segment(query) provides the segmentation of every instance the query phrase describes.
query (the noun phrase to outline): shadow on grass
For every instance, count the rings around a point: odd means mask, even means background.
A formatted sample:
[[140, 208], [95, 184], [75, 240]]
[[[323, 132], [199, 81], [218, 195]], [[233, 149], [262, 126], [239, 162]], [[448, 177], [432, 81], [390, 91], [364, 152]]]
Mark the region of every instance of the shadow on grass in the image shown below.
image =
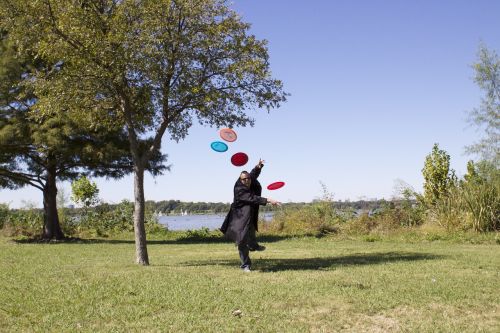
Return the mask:
[[[18, 239], [14, 239], [11, 241], [21, 244], [63, 244], [135, 244], [135, 240], [98, 238], [75, 238], [70, 237], [60, 240], [45, 240], [40, 238]], [[168, 239], [157, 239], [147, 240], [147, 245], [158, 245], [181, 244], [204, 244], [227, 243], [231, 243], [233, 242], [228, 240], [222, 235], [209, 235], [205, 236], [193, 235], [189, 235], [189, 233], [183, 233], [174, 238]], [[263, 235], [258, 238], [259, 242], [270, 243], [281, 241], [286, 239], [295, 238], [295, 236], [281, 235]]]
[[[352, 266], [373, 265], [397, 262], [406, 262], [424, 260], [433, 260], [445, 258], [445, 256], [423, 253], [399, 252], [386, 252], [384, 253], [361, 253], [344, 256], [333, 257], [295, 258], [281, 258], [257, 259], [253, 261], [253, 266], [257, 271], [266, 272], [271, 272], [291, 270], [330, 270], [344, 266]], [[234, 266], [239, 267], [239, 260], [212, 260], [210, 261], [198, 261], [185, 263], [184, 266], [206, 266], [217, 265]]]

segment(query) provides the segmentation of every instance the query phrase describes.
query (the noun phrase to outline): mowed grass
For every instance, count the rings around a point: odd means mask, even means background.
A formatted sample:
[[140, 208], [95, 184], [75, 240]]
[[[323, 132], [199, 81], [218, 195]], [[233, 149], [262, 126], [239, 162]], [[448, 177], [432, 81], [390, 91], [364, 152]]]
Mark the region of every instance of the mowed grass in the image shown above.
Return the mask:
[[[135, 247], [132, 240], [100, 240], [92, 242], [49, 244], [21, 243], [0, 237], [0, 332], [297, 332], [500, 332], [500, 246], [496, 244], [458, 244], [440, 241], [412, 243], [389, 241], [368, 242], [325, 238], [268, 238], [266, 252], [252, 253], [253, 273], [240, 272], [237, 251], [233, 244], [221, 242], [150, 241], [148, 247], [151, 265], [145, 268], [134, 263]], [[241, 310], [241, 315], [233, 315], [234, 310]]]

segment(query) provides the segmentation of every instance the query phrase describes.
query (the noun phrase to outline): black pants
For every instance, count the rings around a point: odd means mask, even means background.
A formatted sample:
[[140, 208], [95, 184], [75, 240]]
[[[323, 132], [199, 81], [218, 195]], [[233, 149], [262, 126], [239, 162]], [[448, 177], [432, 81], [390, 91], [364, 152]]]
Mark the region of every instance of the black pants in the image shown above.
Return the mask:
[[252, 249], [255, 249], [259, 247], [259, 245], [256, 238], [256, 231], [254, 226], [252, 225], [248, 232], [248, 237], [247, 246]]
[[246, 268], [250, 268], [251, 264], [251, 260], [249, 256], [249, 246], [253, 246], [253, 245], [257, 244], [256, 239], [256, 233], [253, 224], [250, 224], [249, 229], [246, 235], [245, 239], [242, 240], [238, 246], [238, 249], [241, 262], [241, 266], [240, 266], [242, 269]]

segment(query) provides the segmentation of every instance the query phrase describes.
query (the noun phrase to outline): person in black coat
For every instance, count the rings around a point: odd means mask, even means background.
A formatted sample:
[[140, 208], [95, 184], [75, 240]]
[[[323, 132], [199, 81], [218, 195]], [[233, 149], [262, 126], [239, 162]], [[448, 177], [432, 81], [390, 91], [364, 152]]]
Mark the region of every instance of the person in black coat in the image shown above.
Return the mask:
[[251, 172], [243, 171], [234, 186], [234, 198], [230, 210], [225, 219], [223, 224], [220, 229], [228, 239], [232, 240], [237, 244], [241, 262], [241, 268], [246, 272], [250, 272], [251, 261], [249, 255], [249, 251], [255, 249], [260, 249], [264, 248], [257, 244], [255, 237], [255, 232], [257, 228], [259, 206], [268, 204], [279, 205], [279, 202], [270, 198], [261, 197], [262, 188], [257, 180], [265, 161], [260, 160], [257, 166], [253, 168]]

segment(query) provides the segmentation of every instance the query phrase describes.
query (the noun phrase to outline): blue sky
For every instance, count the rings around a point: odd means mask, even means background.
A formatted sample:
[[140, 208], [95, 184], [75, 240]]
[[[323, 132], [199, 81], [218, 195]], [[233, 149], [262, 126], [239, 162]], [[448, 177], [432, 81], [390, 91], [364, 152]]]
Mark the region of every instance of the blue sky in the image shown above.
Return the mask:
[[[460, 176], [466, 171], [466, 161], [472, 157], [464, 155], [464, 146], [477, 141], [481, 134], [467, 124], [467, 112], [480, 104], [481, 92], [473, 81], [472, 63], [477, 59], [478, 46], [482, 42], [491, 49], [500, 51], [500, 1], [424, 1], [251, 0], [235, 0], [232, 7], [241, 14], [243, 20], [252, 24], [251, 32], [259, 38], [267, 39], [273, 76], [282, 80], [286, 91], [291, 94], [286, 104], [268, 114], [265, 110], [249, 110], [256, 121], [254, 128], [236, 128], [238, 140], [229, 144], [228, 153], [216, 153], [210, 149], [210, 142], [219, 139], [217, 128], [194, 126], [185, 140], [176, 143], [165, 137], [162, 148], [168, 155], [172, 170], [161, 177], [145, 179], [146, 200], [169, 200], [223, 202], [232, 202], [232, 187], [240, 171], [251, 168], [261, 158], [267, 162], [260, 179], [263, 186], [278, 180], [286, 182], [286, 186], [276, 191], [265, 190], [263, 195], [285, 202], [308, 202], [322, 195], [320, 182], [324, 183], [336, 200], [352, 200], [393, 197], [396, 180], [401, 179], [421, 192], [423, 180], [421, 173], [425, 157], [436, 142], [451, 155], [452, 166]], [[133, 181], [131, 176], [118, 181], [96, 179], [102, 200], [113, 203], [133, 198]], [[41, 192], [31, 187], [15, 191], [1, 190], [0, 201], [17, 208], [30, 203], [42, 207]], [[234, 167], [230, 162], [231, 155], [240, 151], [247, 153], [251, 161], [244, 167]], [[62, 183], [61, 187], [69, 195], [70, 183]]]

